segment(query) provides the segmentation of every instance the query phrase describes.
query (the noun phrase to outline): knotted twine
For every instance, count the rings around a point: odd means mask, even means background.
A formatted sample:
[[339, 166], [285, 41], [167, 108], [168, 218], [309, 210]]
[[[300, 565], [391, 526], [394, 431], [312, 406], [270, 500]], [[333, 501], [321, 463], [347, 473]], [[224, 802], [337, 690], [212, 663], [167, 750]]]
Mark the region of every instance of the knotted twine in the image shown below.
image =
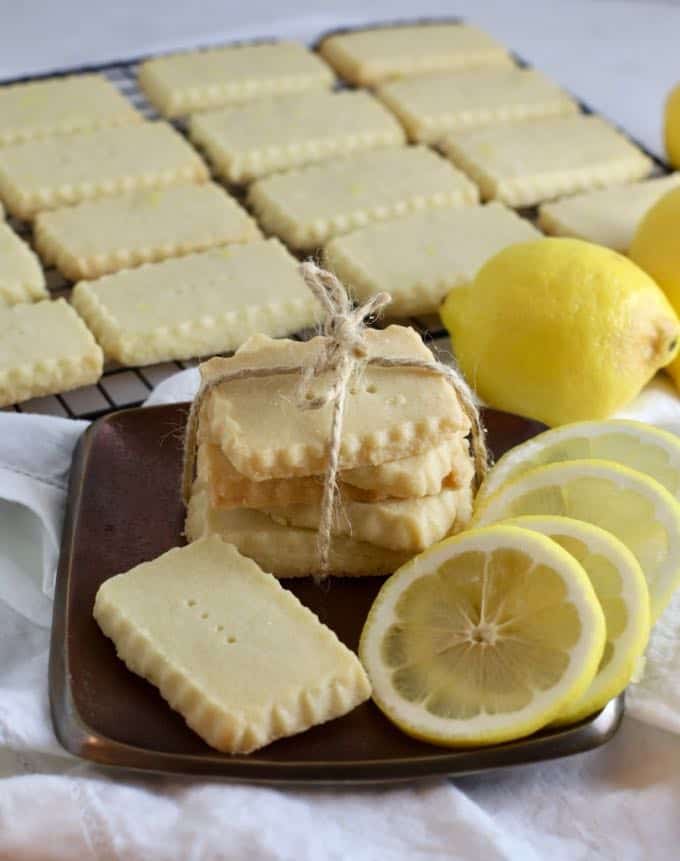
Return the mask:
[[[294, 401], [300, 410], [318, 410], [332, 402], [332, 410], [328, 449], [328, 462], [324, 478], [320, 518], [317, 536], [320, 576], [324, 579], [328, 575], [329, 556], [337, 494], [337, 483], [343, 423], [347, 394], [353, 380], [359, 376], [367, 366], [414, 369], [441, 376], [451, 384], [470, 423], [470, 432], [475, 473], [475, 488], [479, 487], [487, 472], [489, 459], [485, 439], [485, 432], [471, 391], [458, 369], [438, 361], [405, 357], [401, 358], [369, 357], [364, 335], [367, 323], [372, 322], [392, 299], [389, 293], [381, 292], [355, 309], [345, 288], [335, 276], [308, 260], [299, 266], [306, 285], [325, 310], [322, 330], [324, 345], [313, 364], [244, 368], [217, 374], [209, 380], [203, 380], [190, 408], [186, 426], [182, 478], [182, 491], [185, 504], [189, 503], [194, 476], [198, 437], [199, 414], [206, 398], [217, 386], [238, 380], [296, 374], [301, 376]], [[328, 376], [328, 382], [321, 394], [311, 394], [312, 382], [322, 375]]]

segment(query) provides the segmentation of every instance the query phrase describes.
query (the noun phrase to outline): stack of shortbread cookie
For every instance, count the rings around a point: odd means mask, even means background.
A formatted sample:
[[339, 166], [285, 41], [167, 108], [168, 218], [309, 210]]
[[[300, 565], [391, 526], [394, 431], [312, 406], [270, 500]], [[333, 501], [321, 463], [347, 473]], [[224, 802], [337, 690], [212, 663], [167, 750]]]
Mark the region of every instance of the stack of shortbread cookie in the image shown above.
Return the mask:
[[[466, 438], [470, 426], [453, 388], [444, 378], [418, 369], [369, 366], [349, 385], [339, 454], [338, 503], [334, 516], [328, 573], [354, 575], [389, 573], [436, 541], [466, 525], [471, 512], [473, 469]], [[189, 541], [217, 533], [269, 571], [280, 577], [311, 575], [319, 571], [317, 536], [329, 447], [332, 404], [313, 410], [301, 409], [297, 400], [301, 378], [296, 373], [226, 381], [212, 389], [203, 403], [199, 419], [197, 473], [189, 503], [186, 530]], [[244, 368], [306, 367], [314, 362], [325, 342], [319, 337], [306, 342], [273, 339], [259, 334], [249, 339], [233, 357], [212, 359], [200, 366], [204, 381]], [[365, 341], [369, 357], [398, 358], [432, 361], [432, 355], [413, 329], [392, 325], [384, 330], [366, 330]], [[318, 375], [306, 397], [313, 399], [328, 385], [327, 374]]]

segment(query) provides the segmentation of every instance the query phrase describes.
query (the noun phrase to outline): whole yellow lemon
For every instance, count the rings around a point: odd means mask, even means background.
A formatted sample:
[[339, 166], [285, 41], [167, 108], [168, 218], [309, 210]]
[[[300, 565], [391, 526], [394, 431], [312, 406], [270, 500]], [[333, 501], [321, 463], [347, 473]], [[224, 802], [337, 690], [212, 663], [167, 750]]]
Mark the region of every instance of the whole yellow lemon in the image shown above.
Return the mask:
[[680, 84], [678, 84], [670, 93], [666, 102], [665, 111], [664, 133], [666, 150], [669, 162], [675, 169], [680, 169]]
[[579, 420], [605, 418], [631, 400], [659, 368], [669, 363], [677, 354], [680, 322], [667, 299], [652, 279], [628, 259], [604, 247], [574, 239], [544, 238], [509, 246], [487, 261], [471, 284], [451, 290], [441, 309], [442, 318], [452, 337], [454, 351], [464, 374], [483, 400], [493, 407], [531, 417], [552, 426]]
[[[638, 227], [629, 251], [629, 255], [633, 261], [652, 277], [664, 292], [675, 310], [680, 314], [680, 187], [663, 196], [646, 214]], [[666, 370], [680, 387], [680, 359], [675, 359]], [[678, 133], [680, 137], [680, 112], [678, 118], [679, 124]]]

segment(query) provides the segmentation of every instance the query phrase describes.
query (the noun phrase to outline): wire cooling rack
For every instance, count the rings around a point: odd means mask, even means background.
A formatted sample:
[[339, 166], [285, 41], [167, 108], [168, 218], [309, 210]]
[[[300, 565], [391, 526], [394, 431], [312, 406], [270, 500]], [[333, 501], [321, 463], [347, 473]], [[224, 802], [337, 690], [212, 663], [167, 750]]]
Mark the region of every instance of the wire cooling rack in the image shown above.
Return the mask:
[[[17, 405], [0, 408], [9, 411], [39, 413], [62, 417], [92, 419], [121, 408], [139, 406], [148, 396], [154, 387], [177, 372], [198, 365], [199, 359], [173, 361], [142, 367], [123, 367], [108, 362], [99, 383], [60, 394], [32, 399]], [[134, 106], [148, 119], [158, 119], [159, 115], [145, 98], [137, 84], [137, 68], [147, 57], [139, 57], [134, 59], [112, 63], [63, 69], [50, 73], [49, 77], [89, 72], [101, 74], [111, 81]], [[450, 341], [437, 314], [400, 321], [417, 329], [440, 360], [445, 361], [452, 356]], [[69, 295], [71, 286], [55, 268], [45, 268], [46, 282], [53, 298]], [[654, 161], [657, 173], [668, 173], [670, 168], [637, 141], [632, 141]], [[30, 243], [31, 233], [29, 224], [8, 219], [13, 228]], [[536, 212], [532, 209], [518, 211], [522, 215], [534, 221]], [[381, 22], [381, 26], [416, 23], [412, 21]], [[184, 123], [180, 120], [172, 122], [180, 132], [185, 133]], [[595, 113], [587, 104], [579, 102], [583, 113]], [[522, 66], [530, 65], [522, 58], [513, 54], [517, 63]], [[29, 81], [48, 76], [29, 76], [20, 80]], [[421, 19], [417, 23], [436, 23], [430, 19]], [[445, 19], [452, 22], [460, 19]], [[322, 39], [330, 33], [324, 33]], [[304, 334], [295, 337], [304, 338]]]
[[[60, 394], [35, 398], [16, 405], [5, 407], [4, 411], [38, 413], [62, 417], [93, 419], [120, 408], [138, 406], [146, 399], [154, 387], [177, 372], [198, 365], [198, 359], [184, 361], [173, 361], [142, 367], [121, 367], [109, 362], [105, 367], [103, 376], [98, 383]], [[50, 77], [88, 72], [102, 74], [118, 88], [147, 119], [157, 119], [158, 115], [137, 86], [137, 69], [144, 57], [133, 61], [63, 70], [51, 73]], [[443, 359], [450, 355], [450, 346], [445, 332], [436, 314], [429, 317], [409, 319], [409, 323], [418, 329]], [[69, 295], [71, 286], [54, 267], [45, 268], [47, 284], [53, 298]], [[11, 226], [30, 243], [31, 231], [28, 224], [9, 218]], [[184, 132], [183, 123], [173, 122], [180, 132]], [[21, 80], [37, 80], [30, 77]]]

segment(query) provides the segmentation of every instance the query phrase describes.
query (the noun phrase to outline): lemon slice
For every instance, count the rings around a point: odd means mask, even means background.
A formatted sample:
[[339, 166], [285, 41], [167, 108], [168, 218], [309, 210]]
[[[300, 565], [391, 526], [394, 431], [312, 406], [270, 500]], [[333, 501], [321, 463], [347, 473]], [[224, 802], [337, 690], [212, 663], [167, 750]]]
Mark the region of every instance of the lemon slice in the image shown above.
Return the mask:
[[529, 735], [555, 718], [571, 701], [578, 700], [592, 683], [603, 653], [605, 638], [604, 616], [587, 575], [570, 554], [546, 537], [515, 527], [500, 525], [459, 534], [434, 546], [405, 564], [383, 585], [369, 613], [360, 639], [359, 654], [370, 678], [376, 705], [408, 735], [446, 746], [486, 745]]
[[618, 538], [630, 549], [642, 568], [649, 591], [652, 623], [659, 617], [680, 581], [680, 504], [662, 485], [639, 472], [609, 461], [593, 459], [551, 464], [530, 470], [504, 485], [494, 494], [476, 505], [471, 525], [482, 526], [526, 514], [553, 514], [567, 516], [599, 526]]
[[479, 491], [477, 498], [479, 505], [502, 486], [532, 468], [557, 462], [588, 458], [602, 459], [616, 462], [649, 475], [667, 488], [676, 498], [680, 498], [680, 439], [675, 435], [644, 423], [630, 420], [605, 420], [577, 422], [547, 431], [508, 451], [491, 470]]
[[571, 518], [548, 516], [522, 516], [504, 523], [537, 532], [550, 538], [570, 553], [581, 565], [589, 577], [604, 613], [606, 628], [606, 641], [603, 655], [594, 680], [583, 696], [568, 705], [556, 720], [561, 723], [574, 722], [602, 708], [611, 699], [621, 693], [633, 676], [646, 646], [650, 629], [649, 594], [642, 570], [630, 550], [611, 534], [602, 529]]

